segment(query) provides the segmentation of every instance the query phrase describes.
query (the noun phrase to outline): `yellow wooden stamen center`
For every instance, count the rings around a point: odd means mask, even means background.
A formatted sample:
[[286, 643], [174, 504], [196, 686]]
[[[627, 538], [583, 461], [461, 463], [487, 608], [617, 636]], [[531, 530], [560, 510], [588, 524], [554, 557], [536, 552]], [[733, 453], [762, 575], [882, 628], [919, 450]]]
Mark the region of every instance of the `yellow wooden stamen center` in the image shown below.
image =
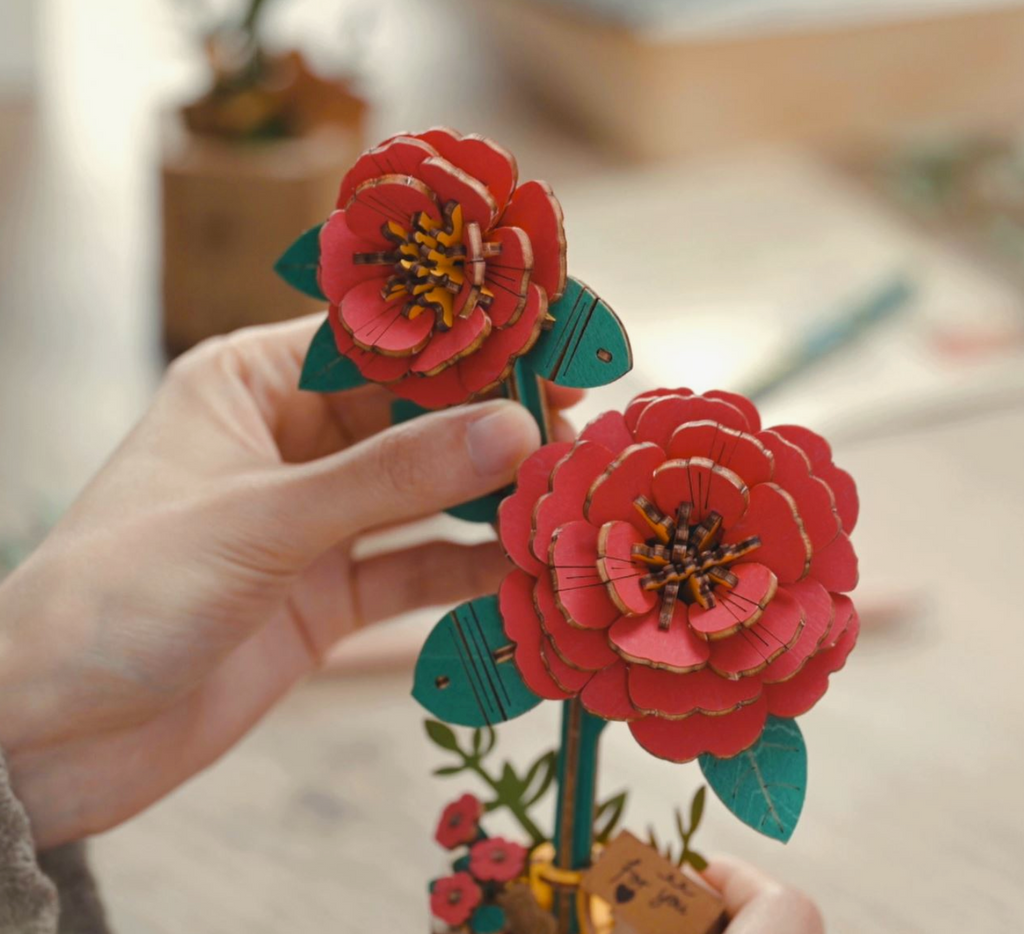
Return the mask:
[[412, 321], [428, 310], [435, 314], [435, 326], [442, 330], [449, 330], [455, 322], [455, 299], [468, 283], [469, 289], [458, 316], [468, 317], [478, 303], [487, 308], [493, 299], [493, 292], [484, 285], [486, 258], [500, 254], [500, 245], [483, 242], [479, 225], [473, 222], [465, 223], [461, 205], [450, 201], [444, 208], [442, 221], [422, 212], [413, 215], [407, 227], [392, 220], [382, 225], [382, 233], [394, 245], [391, 250], [372, 253], [355, 253], [354, 262], [360, 265], [388, 265], [394, 269], [382, 292], [384, 300], [404, 302], [403, 313]]
[[715, 587], [732, 589], [739, 581], [727, 566], [761, 546], [760, 538], [754, 536], [732, 545], [721, 545], [723, 531], [722, 516], [712, 510], [701, 523], [691, 525], [692, 503], [681, 502], [674, 519], [667, 516], [642, 495], [634, 501], [634, 505], [651, 530], [652, 536], [645, 544], [632, 545], [631, 556], [634, 562], [649, 571], [640, 581], [645, 590], [662, 592], [662, 604], [659, 616], [659, 627], [664, 630], [669, 629], [677, 599], [709, 610], [716, 605]]

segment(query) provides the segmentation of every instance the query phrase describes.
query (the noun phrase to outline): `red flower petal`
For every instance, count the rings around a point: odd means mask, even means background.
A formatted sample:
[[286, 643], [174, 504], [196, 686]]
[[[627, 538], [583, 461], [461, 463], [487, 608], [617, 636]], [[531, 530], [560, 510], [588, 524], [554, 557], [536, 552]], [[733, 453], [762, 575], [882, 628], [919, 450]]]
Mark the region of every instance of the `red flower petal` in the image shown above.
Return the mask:
[[491, 323], [479, 306], [466, 318], [458, 317], [448, 331], [435, 331], [425, 347], [417, 356], [411, 367], [413, 373], [428, 375], [435, 375], [459, 360], [475, 352], [487, 338], [491, 331]]
[[827, 691], [829, 684], [829, 676], [842, 668], [856, 643], [860, 627], [858, 618], [854, 612], [849, 624], [835, 647], [818, 653], [792, 678], [783, 682], [765, 685], [765, 694], [770, 712], [779, 717], [796, 717], [808, 712]]
[[386, 141], [380, 145], [362, 154], [345, 176], [342, 182], [336, 205], [341, 208], [347, 204], [355, 190], [362, 184], [375, 178], [390, 175], [399, 175], [417, 177], [420, 164], [427, 158], [436, 154], [435, 149], [420, 140], [407, 136], [398, 136]]
[[624, 416], [616, 411], [608, 411], [597, 417], [588, 423], [579, 434], [579, 439], [597, 442], [617, 455], [625, 448], [634, 443], [632, 435], [626, 425]]
[[545, 636], [540, 647], [541, 658], [551, 677], [560, 688], [572, 697], [578, 695], [593, 675], [593, 672], [579, 670], [570, 666], [562, 660], [555, 650], [550, 639]]
[[675, 395], [656, 399], [649, 404], [640, 415], [634, 433], [637, 441], [649, 441], [667, 450], [672, 436], [681, 425], [690, 422], [709, 420], [740, 431], [747, 431], [747, 417], [735, 406], [719, 399], [710, 399], [700, 395], [680, 396]]
[[499, 591], [499, 605], [506, 635], [515, 643], [514, 660], [517, 668], [527, 686], [540, 697], [552, 700], [566, 699], [569, 695], [561, 689], [550, 675], [541, 655], [541, 645], [548, 640], [540, 627], [540, 621], [533, 603], [533, 587], [534, 579], [523, 571], [513, 570], [504, 578]]
[[706, 398], [722, 400], [732, 405], [741, 411], [746, 416], [747, 422], [746, 432], [757, 433], [761, 427], [760, 416], [755, 404], [750, 400], [740, 394], [719, 390], [713, 390], [703, 393]]
[[433, 147], [445, 159], [486, 185], [501, 210], [505, 207], [517, 182], [518, 172], [514, 156], [492, 141], [476, 135], [461, 136], [448, 128], [434, 128], [418, 136]]
[[540, 181], [528, 181], [514, 190], [509, 204], [500, 219], [500, 225], [518, 227], [526, 231], [532, 246], [534, 261], [533, 281], [544, 288], [552, 304], [561, 297], [566, 281], [566, 245], [561, 207], [547, 184]]
[[690, 761], [705, 753], [721, 757], [730, 757], [738, 754], [753, 745], [762, 734], [768, 711], [767, 703], [761, 698], [728, 714], [712, 716], [695, 713], [681, 720], [673, 720], [656, 717], [647, 717], [630, 723], [630, 730], [639, 744], [656, 756], [675, 762]]
[[359, 347], [389, 356], [409, 356], [423, 348], [430, 336], [433, 326], [433, 314], [425, 312], [415, 319], [408, 319], [403, 313], [404, 303], [399, 300], [389, 301], [383, 298], [376, 282], [368, 281], [355, 286], [346, 293], [340, 306], [340, 321]]
[[707, 667], [685, 675], [638, 665], [630, 666], [628, 688], [633, 705], [642, 712], [672, 719], [680, 719], [696, 712], [717, 715], [730, 712], [759, 698], [762, 692], [761, 684], [757, 678], [725, 679]]
[[815, 469], [816, 474], [827, 483], [832, 491], [836, 508], [841, 520], [843, 530], [848, 533], [852, 532], [857, 522], [859, 511], [859, 500], [855, 482], [848, 472], [832, 464]]
[[513, 325], [493, 329], [481, 348], [457, 365], [464, 386], [474, 394], [481, 394], [503, 381], [511, 371], [517, 358], [528, 352], [539, 336], [547, 309], [547, 300], [543, 290], [531, 284], [528, 290], [526, 305]]
[[619, 612], [609, 598], [597, 569], [597, 530], [587, 522], [575, 521], [562, 526], [556, 530], [551, 542], [550, 555], [556, 602], [568, 621], [580, 628], [603, 629], [620, 616]]
[[659, 601], [657, 593], [642, 589], [641, 580], [648, 572], [633, 562], [631, 552], [633, 544], [645, 544], [646, 538], [631, 523], [621, 520], [614, 520], [603, 525], [599, 532], [597, 568], [606, 585], [610, 599], [622, 614], [635, 616], [647, 614]]
[[771, 430], [803, 450], [811, 463], [814, 474], [822, 479], [832, 490], [837, 510], [841, 519], [843, 530], [848, 533], [852, 531], [856, 523], [859, 507], [856, 485], [848, 473], [835, 465], [832, 460], [832, 451], [827, 441], [819, 435], [801, 426], [789, 425], [774, 426]]
[[814, 553], [810, 568], [810, 574], [829, 590], [839, 592], [851, 591], [856, 587], [859, 577], [857, 557], [850, 540], [845, 532], [841, 532], [830, 544], [823, 549]]
[[771, 480], [773, 475], [773, 457], [761, 441], [750, 434], [728, 428], [716, 422], [705, 420], [682, 425], [671, 435], [666, 453], [673, 459], [683, 459], [695, 457], [707, 458], [734, 472], [749, 487]]
[[735, 565], [731, 569], [740, 582], [732, 589], [716, 588], [716, 606], [706, 610], [695, 604], [689, 607], [689, 624], [697, 635], [713, 640], [725, 638], [745, 627], [753, 626], [761, 617], [765, 608], [776, 594], [777, 580], [771, 570], [762, 564], [752, 562]]
[[427, 159], [419, 166], [418, 176], [430, 187], [441, 206], [454, 202], [461, 206], [463, 224], [478, 223], [482, 234], [489, 231], [498, 213], [498, 206], [485, 185], [443, 158], [435, 156]]
[[837, 645], [850, 625], [857, 615], [853, 602], [848, 596], [841, 594], [831, 594], [834, 606], [834, 613], [831, 626], [822, 642], [821, 649], [830, 649]]
[[762, 670], [791, 646], [798, 637], [803, 625], [803, 610], [798, 600], [784, 589], [779, 589], [758, 620], [751, 628], [744, 628], [727, 638], [711, 643], [711, 656], [708, 665], [724, 677], [731, 678], [745, 677]]
[[506, 328], [517, 321], [526, 304], [533, 263], [533, 254], [528, 235], [517, 227], [499, 227], [487, 235], [487, 242], [500, 247], [500, 254], [487, 260], [486, 265], [485, 284], [493, 294], [487, 313], [495, 327]]
[[811, 474], [810, 462], [802, 450], [784, 439], [772, 430], [760, 432], [758, 437], [772, 453], [775, 459], [773, 481], [793, 497], [803, 526], [814, 550], [823, 548], [834, 539], [840, 529], [840, 522], [829, 487], [821, 480]]
[[629, 519], [640, 531], [649, 531], [648, 525], [633, 503], [639, 495], [651, 499], [652, 476], [655, 470], [665, 459], [664, 451], [652, 444], [635, 444], [623, 450], [592, 483], [587, 493], [584, 514], [591, 523], [598, 526], [617, 519]]
[[473, 394], [462, 384], [459, 371], [459, 364], [444, 370], [436, 376], [411, 376], [388, 387], [394, 394], [402, 398], [408, 399], [425, 408], [432, 409], [439, 409], [469, 401]]
[[618, 657], [609, 644], [606, 632], [602, 629], [584, 629], [570, 625], [556, 602], [553, 587], [550, 578], [546, 575], [537, 579], [534, 591], [534, 600], [540, 616], [541, 626], [550, 639], [555, 652], [568, 665], [583, 671], [597, 671], [616, 663]]
[[387, 223], [392, 221], [408, 230], [412, 216], [422, 211], [435, 218], [440, 218], [440, 211], [431, 191], [421, 180], [404, 175], [387, 175], [364, 182], [357, 187], [344, 206], [346, 223], [355, 235], [376, 242], [381, 242]]
[[375, 382], [388, 383], [401, 379], [408, 373], [411, 361], [411, 357], [389, 357], [358, 347], [340, 321], [340, 308], [333, 304], [329, 306], [328, 317], [338, 351], [354, 362], [358, 369], [367, 379]]
[[595, 442], [577, 442], [566, 456], [556, 466], [552, 474], [551, 491], [537, 502], [533, 514], [531, 550], [537, 559], [547, 564], [552, 536], [558, 527], [570, 522], [584, 520], [583, 508], [587, 490], [595, 477], [599, 476], [612, 459], [612, 453]]
[[500, 503], [498, 514], [498, 530], [501, 543], [509, 558], [519, 567], [535, 576], [539, 576], [546, 571], [546, 561], [542, 563], [532, 554], [529, 547], [532, 536], [532, 517], [536, 502], [549, 488], [553, 469], [572, 447], [571, 442], [545, 444], [523, 462], [518, 471], [515, 492]]
[[635, 719], [640, 715], [631, 703], [627, 685], [628, 667], [623, 661], [619, 660], [614, 665], [599, 672], [592, 677], [580, 693], [580, 699], [583, 705], [589, 712], [606, 720], [627, 721]]
[[713, 511], [721, 515], [726, 529], [738, 522], [747, 510], [749, 501], [748, 490], [742, 479], [730, 470], [706, 458], [693, 458], [684, 460], [665, 461], [654, 473], [651, 486], [654, 502], [663, 513], [674, 518], [681, 502], [692, 503], [691, 523], [700, 522]]
[[662, 631], [659, 627], [659, 613], [657, 609], [642, 617], [622, 617], [609, 628], [609, 638], [613, 647], [623, 658], [634, 663], [681, 673], [693, 671], [702, 668], [709, 658], [711, 650], [708, 643], [696, 636], [689, 627], [687, 619], [688, 606], [680, 601], [676, 603], [669, 631]]
[[631, 432], [635, 432], [639, 419], [642, 414], [651, 403], [658, 399], [674, 396], [688, 397], [693, 395], [693, 391], [687, 388], [661, 389], [650, 390], [635, 397], [628, 405], [624, 411], [624, 417], [627, 427]]
[[797, 599], [802, 609], [804, 624], [799, 636], [795, 643], [764, 669], [760, 679], [765, 683], [783, 681], [793, 677], [819, 649], [832, 626], [835, 610], [831, 595], [815, 580], [809, 578], [802, 581], [785, 586], [785, 590]]
[[362, 265], [354, 263], [354, 254], [361, 252], [375, 252], [381, 249], [380, 236], [375, 243], [356, 236], [349, 230], [343, 211], [334, 211], [320, 231], [320, 263], [318, 271], [318, 281], [321, 290], [331, 303], [338, 304], [348, 290], [357, 284], [369, 280], [376, 280], [381, 291], [384, 287], [391, 267], [376, 265]]
[[752, 536], [758, 536], [762, 544], [753, 554], [757, 561], [766, 565], [775, 573], [780, 583], [791, 583], [805, 576], [810, 565], [811, 548], [798, 517], [795, 503], [791, 496], [774, 483], [761, 483], [749, 491], [749, 506], [743, 518], [736, 524], [726, 530], [723, 540], [726, 544], [734, 544]]

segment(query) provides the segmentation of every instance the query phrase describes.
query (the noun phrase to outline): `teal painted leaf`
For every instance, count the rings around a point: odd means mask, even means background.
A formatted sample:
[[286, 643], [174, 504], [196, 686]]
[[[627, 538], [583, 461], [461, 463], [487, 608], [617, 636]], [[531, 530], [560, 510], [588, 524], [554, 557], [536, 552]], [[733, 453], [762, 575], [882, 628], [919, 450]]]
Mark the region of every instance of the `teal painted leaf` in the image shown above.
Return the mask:
[[[496, 521], [498, 508], [503, 499], [514, 491], [512, 486], [447, 509], [447, 514], [464, 521], [492, 524]], [[392, 424], [397, 425], [427, 413], [430, 411], [408, 400], [400, 399], [392, 403]]]
[[770, 716], [761, 738], [753, 747], [732, 758], [722, 759], [703, 754], [699, 760], [701, 769], [712, 788], [727, 808], [743, 822], [764, 835], [785, 842], [790, 839], [800, 817], [806, 792], [807, 772], [807, 757], [805, 744], [800, 729], [794, 720]]
[[367, 382], [354, 363], [338, 351], [330, 323], [326, 319], [316, 333], [307, 352], [300, 378], [299, 389], [321, 392], [335, 392], [357, 387]]
[[433, 715], [448, 723], [472, 727], [488, 726], [513, 719], [527, 712], [540, 703], [540, 699], [525, 685], [512, 660], [511, 645], [504, 631], [496, 596], [488, 596], [461, 604], [442, 618], [435, 626], [423, 645], [415, 669], [413, 697]]
[[570, 276], [563, 296], [548, 309], [554, 320], [552, 328], [543, 332], [525, 360], [536, 374], [559, 385], [584, 388], [601, 386], [612, 382], [626, 374], [632, 367], [632, 355], [627, 335], [622, 324], [610, 307], [582, 282]]
[[274, 265], [275, 272], [290, 286], [312, 297], [325, 301], [327, 300], [320, 289], [317, 276], [320, 257], [320, 233], [323, 223], [307, 230], [284, 252]]
[[476, 934], [497, 934], [504, 930], [506, 920], [504, 910], [498, 905], [485, 905], [475, 911], [470, 921], [470, 930]]

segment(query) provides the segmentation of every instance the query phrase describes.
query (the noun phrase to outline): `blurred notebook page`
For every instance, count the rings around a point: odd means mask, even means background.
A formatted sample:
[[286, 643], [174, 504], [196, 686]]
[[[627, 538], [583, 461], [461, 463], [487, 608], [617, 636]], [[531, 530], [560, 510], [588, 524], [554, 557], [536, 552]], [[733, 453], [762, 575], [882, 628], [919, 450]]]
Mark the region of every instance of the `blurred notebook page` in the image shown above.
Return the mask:
[[823, 428], [897, 415], [899, 410], [993, 392], [1024, 393], [1021, 345], [1024, 306], [1012, 286], [913, 229], [860, 188], [808, 156], [776, 151], [592, 178], [578, 187], [561, 186], [572, 273], [595, 286], [627, 322], [637, 366], [624, 382], [592, 392], [582, 409], [588, 414], [622, 404], [629, 391], [656, 385], [743, 389], [759, 381], [816, 323], [838, 314], [897, 274], [908, 276], [915, 295], [900, 312], [764, 401], [768, 420], [798, 420]]

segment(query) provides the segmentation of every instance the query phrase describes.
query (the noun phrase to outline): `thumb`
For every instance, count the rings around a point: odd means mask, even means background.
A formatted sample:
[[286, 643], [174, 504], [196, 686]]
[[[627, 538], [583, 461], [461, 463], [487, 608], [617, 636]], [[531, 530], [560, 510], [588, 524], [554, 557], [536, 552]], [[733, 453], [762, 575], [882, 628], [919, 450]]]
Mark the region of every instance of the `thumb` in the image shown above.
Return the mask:
[[478, 497], [511, 483], [522, 460], [540, 445], [539, 430], [528, 410], [510, 400], [496, 400], [425, 415], [378, 433], [339, 453], [301, 465], [289, 465], [279, 472], [267, 501], [282, 524], [279, 541], [306, 562], [341, 540], [377, 527], [418, 519]]

